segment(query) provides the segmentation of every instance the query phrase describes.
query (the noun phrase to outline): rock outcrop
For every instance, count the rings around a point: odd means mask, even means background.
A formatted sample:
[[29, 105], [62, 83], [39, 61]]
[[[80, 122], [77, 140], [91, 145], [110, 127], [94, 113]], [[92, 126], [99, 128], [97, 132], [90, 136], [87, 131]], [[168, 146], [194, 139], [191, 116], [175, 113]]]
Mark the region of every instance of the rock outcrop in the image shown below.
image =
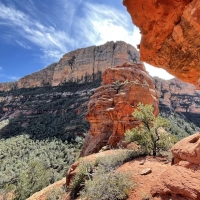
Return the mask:
[[[81, 82], [87, 81], [91, 82], [95, 80], [109, 67], [113, 67], [117, 65], [123, 64], [124, 62], [135, 63], [140, 63], [140, 56], [138, 51], [132, 46], [122, 41], [115, 42], [111, 41], [103, 45], [97, 46], [92, 46], [85, 48], [75, 50], [66, 54], [60, 59], [58, 63], [51, 64], [51, 65], [40, 71], [24, 77], [20, 79], [15, 83], [17, 88], [28, 88], [45, 86], [47, 85], [56, 86], [70, 80]], [[0, 84], [0, 91], [5, 90], [11, 90], [13, 84], [8, 85]]]
[[136, 108], [138, 103], [141, 102], [145, 104], [152, 104], [155, 108], [154, 112], [156, 116], [158, 113], [158, 96], [156, 91], [152, 80], [144, 68], [143, 64], [132, 64], [125, 63], [123, 65], [108, 69], [104, 72], [103, 76], [102, 86], [99, 87], [91, 98], [88, 104], [88, 113], [86, 117], [90, 123], [90, 131], [86, 137], [85, 142], [83, 146], [81, 156], [85, 156], [99, 151], [104, 145], [108, 144], [114, 146], [123, 139], [125, 131], [134, 127], [138, 126], [139, 122], [133, 118], [131, 114]]
[[17, 81], [17, 88], [28, 88], [39, 87], [47, 85], [52, 85], [53, 76], [54, 74], [55, 68], [57, 65], [57, 63], [54, 63], [44, 69], [34, 73], [30, 75], [28, 75], [22, 78]]
[[170, 80], [164, 80], [155, 77], [154, 80], [156, 89], [159, 93], [160, 98], [159, 103], [159, 105], [160, 111], [165, 113], [171, 111], [178, 113], [179, 113], [189, 120], [189, 121], [194, 123], [199, 126], [200, 126], [199, 118], [200, 110], [200, 91], [196, 90], [194, 85], [183, 82], [178, 79], [175, 78]]
[[172, 151], [174, 158], [174, 163], [176, 164], [183, 165], [184, 163], [184, 167], [187, 163], [187, 167], [196, 165], [200, 167], [200, 133], [197, 133], [183, 139], [179, 142], [174, 145], [172, 149]]
[[141, 42], [139, 46], [141, 56], [141, 60], [158, 67], [166, 69], [170, 73], [182, 80], [194, 84], [200, 90], [200, 72], [199, 68], [200, 52], [200, 14], [200, 2], [196, 0], [142, 0], [138, 1], [134, 0], [124, 0], [123, 3], [126, 7], [132, 18], [133, 23], [140, 28], [142, 36]]
[[156, 183], [152, 188], [151, 192], [154, 196], [167, 195], [184, 197], [188, 200], [200, 200], [200, 143], [200, 133], [198, 133], [185, 138], [178, 142], [172, 149], [172, 153], [174, 157], [174, 165], [167, 168], [166, 171], [161, 174]]

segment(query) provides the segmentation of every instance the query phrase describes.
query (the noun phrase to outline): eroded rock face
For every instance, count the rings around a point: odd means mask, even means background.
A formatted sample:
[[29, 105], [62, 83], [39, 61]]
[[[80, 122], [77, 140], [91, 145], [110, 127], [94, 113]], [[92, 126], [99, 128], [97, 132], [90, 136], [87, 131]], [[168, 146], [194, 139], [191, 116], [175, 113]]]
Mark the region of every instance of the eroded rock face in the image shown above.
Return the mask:
[[172, 149], [171, 149], [174, 156], [174, 160], [175, 164], [181, 162], [181, 161], [185, 161], [191, 164], [193, 164], [200, 165], [200, 133], [197, 133], [183, 139], [174, 145]]
[[156, 185], [152, 188], [151, 192], [153, 195], [158, 194], [164, 194], [168, 195], [168, 194], [185, 197], [188, 200], [199, 200], [200, 198], [200, 179], [199, 172], [179, 166], [171, 166], [162, 174], [161, 175]]
[[200, 143], [200, 133], [198, 133], [185, 138], [178, 142], [172, 149], [172, 153], [174, 157], [174, 165], [168, 167], [166, 171], [161, 174], [156, 183], [152, 188], [151, 192], [154, 196], [167, 195], [171, 194], [172, 195], [184, 197], [188, 200], [200, 200]]
[[144, 68], [143, 64], [136, 64], [132, 65], [127, 63], [123, 64], [123, 65], [108, 69], [104, 72], [103, 76], [102, 86], [99, 87], [91, 98], [88, 105], [88, 111], [87, 118], [90, 123], [90, 130], [85, 140], [82, 150], [81, 156], [85, 156], [99, 151], [101, 148], [107, 144], [114, 146], [120, 141], [124, 138], [124, 134], [126, 130], [137, 126], [139, 122], [133, 118], [131, 114], [135, 110], [138, 103], [141, 102], [145, 104], [152, 104], [155, 108], [154, 112], [156, 116], [158, 113], [158, 95], [156, 91], [152, 80]]
[[162, 109], [166, 109], [164, 107], [174, 110], [176, 112], [186, 113], [195, 114], [200, 114], [200, 91], [196, 90], [194, 85], [183, 82], [176, 78], [169, 80], [163, 80], [159, 78], [155, 78], [154, 77], [156, 90], [159, 91], [160, 99], [159, 106], [164, 108]]
[[140, 28], [142, 36], [141, 42], [139, 46], [141, 56], [141, 60], [158, 67], [166, 69], [170, 73], [182, 80], [196, 85], [199, 90], [200, 88], [200, 72], [199, 68], [200, 50], [199, 48], [200, 44], [200, 39], [199, 35], [200, 29], [200, 2], [196, 0], [139, 0], [141, 1], [134, 0], [124, 0], [123, 3], [126, 7], [132, 18], [133, 23]]
[[[199, 117], [200, 111], [200, 91], [196, 89], [194, 85], [181, 81], [180, 80], [176, 78], [169, 80], [163, 80], [157, 77], [154, 77], [154, 80], [156, 89], [159, 93], [160, 98], [159, 99], [159, 107], [160, 113], [173, 113], [173, 112], [177, 113], [181, 116], [183, 116], [181, 118], [185, 119], [193, 123], [199, 127], [200, 125]], [[192, 130], [191, 131], [189, 135], [195, 132], [196, 131]]]
[[[107, 68], [122, 64], [125, 62], [136, 63], [140, 63], [140, 57], [139, 53], [133, 46], [122, 41], [115, 42], [111, 41], [103, 45], [97, 46], [92, 46], [85, 48], [75, 50], [66, 54], [60, 59], [58, 63], [55, 63], [38, 72], [26, 76], [20, 79], [16, 84], [17, 88], [24, 88], [39, 87], [47, 85], [56, 86], [70, 80], [83, 82], [85, 81], [90, 82], [96, 80]], [[13, 86], [8, 84], [4, 86], [4, 84], [0, 84], [0, 90], [10, 90]]]
[[52, 80], [57, 63], [53, 63], [55, 64], [51, 64], [51, 65], [44, 69], [34, 73], [30, 75], [28, 75], [22, 78], [17, 81], [17, 88], [28, 88], [42, 86], [48, 85], [52, 85]]

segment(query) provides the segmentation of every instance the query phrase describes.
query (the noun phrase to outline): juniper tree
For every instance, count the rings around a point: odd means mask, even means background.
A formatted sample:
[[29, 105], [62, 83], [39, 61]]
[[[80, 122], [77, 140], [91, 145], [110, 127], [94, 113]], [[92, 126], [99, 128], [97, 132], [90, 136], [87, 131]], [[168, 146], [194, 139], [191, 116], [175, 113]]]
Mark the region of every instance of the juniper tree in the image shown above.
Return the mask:
[[153, 106], [151, 105], [139, 103], [137, 106], [138, 109], [133, 112], [132, 115], [135, 119], [141, 122], [139, 126], [130, 130], [126, 131], [125, 136], [126, 140], [129, 142], [135, 142], [141, 146], [147, 153], [152, 153], [154, 157], [160, 150], [168, 150], [175, 142], [176, 141], [175, 136], [172, 135], [167, 133], [162, 129], [168, 129], [169, 127], [169, 121], [159, 116], [156, 117], [153, 112], [154, 110]]

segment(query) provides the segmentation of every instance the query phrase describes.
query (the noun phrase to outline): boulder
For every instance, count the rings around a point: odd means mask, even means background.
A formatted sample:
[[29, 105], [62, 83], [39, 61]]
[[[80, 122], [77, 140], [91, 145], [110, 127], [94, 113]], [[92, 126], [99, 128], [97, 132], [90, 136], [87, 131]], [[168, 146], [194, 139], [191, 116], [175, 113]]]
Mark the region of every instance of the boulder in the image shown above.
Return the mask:
[[172, 149], [171, 150], [173, 154], [174, 158], [174, 163], [177, 164], [182, 161], [186, 161], [191, 164], [193, 164], [200, 165], [200, 133], [197, 133], [183, 139], [174, 145]]
[[154, 196], [170, 195], [179, 197], [180, 196], [185, 198], [188, 200], [200, 200], [200, 143], [200, 132], [183, 139], [173, 146], [171, 150], [174, 157], [174, 165], [169, 167], [159, 176], [151, 190], [151, 194]]
[[125, 131], [139, 125], [139, 121], [135, 120], [132, 115], [133, 112], [136, 108], [138, 103], [141, 102], [145, 104], [152, 104], [154, 107], [154, 114], [157, 115], [158, 113], [158, 94], [155, 88], [152, 80], [142, 64], [134, 64], [124, 63], [123, 65], [113, 68], [109, 68], [103, 73], [102, 78], [103, 79], [102, 84], [99, 88], [97, 88], [90, 100], [88, 104], [88, 113], [86, 117], [90, 124], [90, 129], [87, 135], [82, 149], [81, 156], [85, 156], [94, 153], [98, 152], [102, 147], [108, 144], [114, 147], [123, 140]]

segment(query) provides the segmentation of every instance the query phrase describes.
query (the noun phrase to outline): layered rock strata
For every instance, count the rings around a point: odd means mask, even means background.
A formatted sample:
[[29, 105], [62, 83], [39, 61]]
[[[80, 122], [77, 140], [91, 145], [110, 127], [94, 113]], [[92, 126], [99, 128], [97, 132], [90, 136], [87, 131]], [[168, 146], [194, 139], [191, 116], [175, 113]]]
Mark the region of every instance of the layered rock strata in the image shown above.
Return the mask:
[[185, 138], [178, 142], [172, 149], [172, 153], [174, 157], [174, 165], [168, 167], [166, 171], [161, 174], [156, 183], [152, 188], [151, 193], [155, 196], [165, 195], [166, 196], [176, 196], [183, 197], [188, 200], [200, 200], [200, 143], [200, 133], [198, 133]]
[[178, 79], [175, 78], [170, 80], [163, 80], [158, 78], [154, 78], [155, 84], [156, 89], [159, 93], [160, 98], [159, 103], [160, 112], [168, 113], [173, 112], [179, 113], [185, 118], [197, 125], [200, 126], [199, 116], [200, 112], [200, 91], [195, 89], [194, 85], [183, 82]]
[[[125, 62], [136, 63], [140, 63], [140, 56], [138, 51], [132, 46], [122, 41], [115, 42], [111, 41], [103, 45], [97, 46], [92, 46], [85, 48], [75, 50], [66, 54], [60, 59], [58, 63], [55, 63], [38, 72], [26, 76], [20, 79], [14, 84], [16, 88], [26, 88], [46, 86], [47, 85], [56, 86], [70, 80], [81, 82], [87, 81], [90, 82], [96, 80], [97, 76], [105, 71], [107, 68], [122, 64]], [[0, 84], [0, 91], [4, 90], [10, 90], [13, 86], [13, 84], [8, 85]]]
[[139, 0], [141, 1], [134, 0], [124, 0], [123, 3], [126, 7], [132, 18], [133, 23], [140, 28], [142, 36], [141, 42], [139, 46], [141, 56], [141, 60], [158, 67], [166, 69], [170, 73], [182, 80], [196, 85], [199, 90], [200, 88], [200, 72], [199, 68], [200, 52], [200, 33], [200, 2], [196, 0]]
[[131, 114], [136, 108], [138, 103], [141, 102], [145, 104], [152, 104], [155, 108], [154, 112], [156, 116], [158, 113], [158, 95], [156, 91], [152, 80], [144, 68], [143, 64], [130, 64], [126, 63], [118, 67], [112, 68], [108, 68], [103, 74], [102, 79], [103, 77], [102, 85], [96, 90], [94, 94], [90, 99], [88, 106], [88, 113], [86, 117], [90, 124], [90, 129], [83, 146], [81, 156], [85, 156], [99, 151], [101, 147], [107, 144], [114, 146], [124, 138], [124, 134], [126, 130], [138, 126], [139, 122], [133, 118]]

